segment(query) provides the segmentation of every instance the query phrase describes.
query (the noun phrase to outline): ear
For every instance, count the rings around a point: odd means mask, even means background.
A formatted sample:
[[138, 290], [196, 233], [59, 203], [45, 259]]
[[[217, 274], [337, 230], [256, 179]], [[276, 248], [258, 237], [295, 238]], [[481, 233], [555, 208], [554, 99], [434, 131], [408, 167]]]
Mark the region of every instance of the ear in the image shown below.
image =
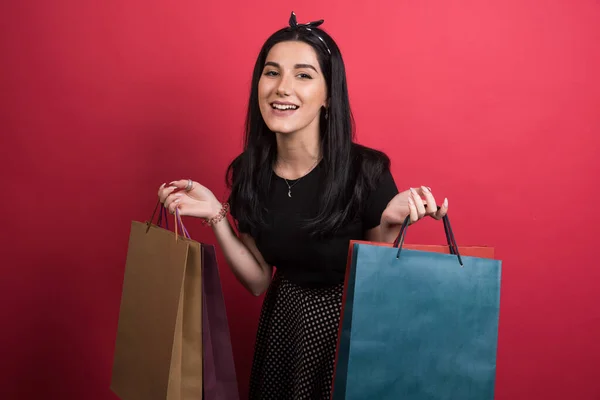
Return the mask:
[[323, 107], [327, 109], [329, 108], [330, 98], [327, 98], [324, 104], [323, 103]]

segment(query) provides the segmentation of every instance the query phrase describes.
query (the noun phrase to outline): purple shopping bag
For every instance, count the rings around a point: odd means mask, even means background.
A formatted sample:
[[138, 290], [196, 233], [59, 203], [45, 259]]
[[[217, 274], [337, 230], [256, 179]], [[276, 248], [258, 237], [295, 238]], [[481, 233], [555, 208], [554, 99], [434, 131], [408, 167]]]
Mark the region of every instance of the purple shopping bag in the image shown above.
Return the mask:
[[214, 246], [202, 244], [203, 316], [203, 345], [204, 357], [203, 380], [203, 400], [239, 400], [239, 394], [228, 323], [216, 256]]

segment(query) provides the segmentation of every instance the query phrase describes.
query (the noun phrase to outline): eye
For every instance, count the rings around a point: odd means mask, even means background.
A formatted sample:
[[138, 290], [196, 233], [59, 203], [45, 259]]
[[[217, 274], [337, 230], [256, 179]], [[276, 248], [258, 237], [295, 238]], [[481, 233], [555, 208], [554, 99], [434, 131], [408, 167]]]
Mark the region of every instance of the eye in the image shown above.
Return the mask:
[[308, 74], [304, 73], [300, 73], [298, 76], [303, 79], [312, 79], [312, 77]]
[[265, 76], [275, 76], [279, 74], [277, 72], [273, 70], [269, 70], [264, 73]]

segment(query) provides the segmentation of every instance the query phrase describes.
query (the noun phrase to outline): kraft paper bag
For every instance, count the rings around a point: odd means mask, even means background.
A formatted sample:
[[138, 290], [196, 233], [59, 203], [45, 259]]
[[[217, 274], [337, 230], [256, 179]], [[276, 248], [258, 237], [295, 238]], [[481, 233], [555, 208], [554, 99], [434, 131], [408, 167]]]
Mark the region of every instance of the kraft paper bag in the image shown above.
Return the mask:
[[494, 398], [501, 281], [501, 261], [493, 259], [493, 247], [458, 247], [446, 216], [444, 224], [447, 230], [448, 246], [403, 245], [408, 219], [404, 224], [398, 239], [393, 245], [355, 241], [350, 244], [336, 361], [331, 398], [335, 400], [347, 399], [460, 400], [490, 400]]
[[146, 223], [132, 221], [123, 284], [110, 389], [122, 400], [194, 400], [202, 398], [203, 355], [202, 350], [202, 273], [201, 244], [177, 233], [179, 227], [186, 233], [180, 219], [175, 224], [175, 233], [151, 223], [152, 219]]
[[202, 244], [203, 256], [203, 338], [204, 360], [204, 400], [239, 400], [239, 393], [228, 322], [214, 245]]

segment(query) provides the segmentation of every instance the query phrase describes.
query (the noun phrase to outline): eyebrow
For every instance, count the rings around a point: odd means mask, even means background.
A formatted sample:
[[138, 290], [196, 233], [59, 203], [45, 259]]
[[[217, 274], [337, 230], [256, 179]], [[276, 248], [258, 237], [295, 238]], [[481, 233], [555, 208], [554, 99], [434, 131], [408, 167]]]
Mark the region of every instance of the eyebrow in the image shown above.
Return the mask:
[[[313, 70], [316, 72], [318, 72], [316, 68], [310, 64], [295, 64], [294, 67], [296, 69], [304, 68], [308, 68]], [[272, 66], [277, 68], [281, 68], [279, 64], [275, 62], [269, 61], [265, 63], [265, 67], [268, 66]]]

